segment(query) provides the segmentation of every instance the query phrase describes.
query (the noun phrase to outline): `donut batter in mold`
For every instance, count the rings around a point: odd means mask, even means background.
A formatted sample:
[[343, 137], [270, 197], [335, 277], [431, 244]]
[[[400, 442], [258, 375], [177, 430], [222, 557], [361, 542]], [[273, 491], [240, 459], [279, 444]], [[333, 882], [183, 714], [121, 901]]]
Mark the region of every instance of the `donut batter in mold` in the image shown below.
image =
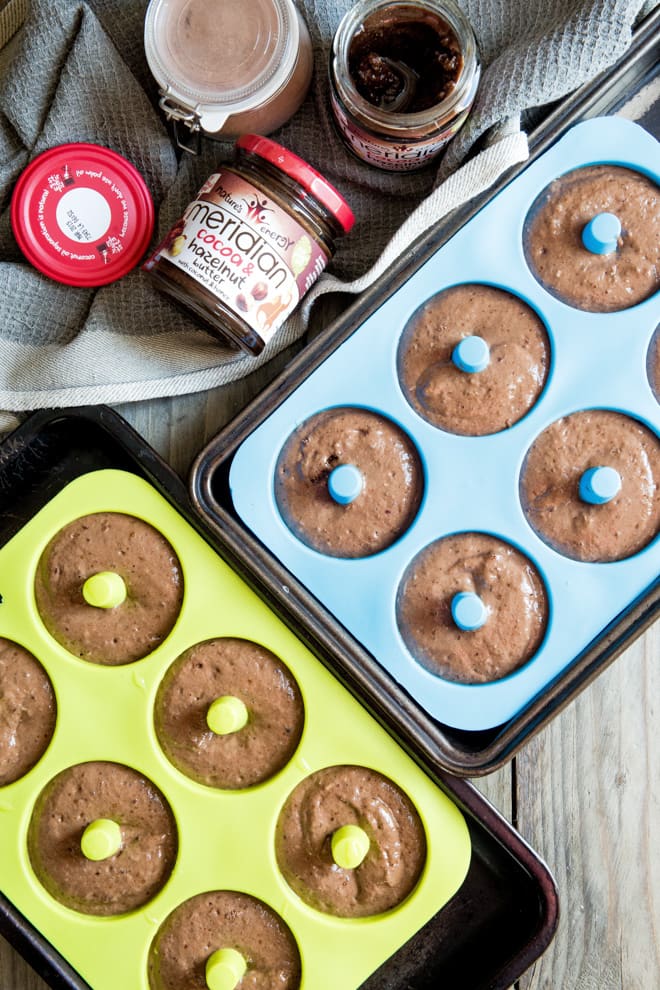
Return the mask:
[[[236, 987], [254, 990], [298, 990], [301, 977], [301, 960], [295, 940], [286, 923], [261, 900], [238, 891], [218, 890], [196, 895], [178, 906], [166, 919], [155, 938], [150, 951], [148, 969], [150, 990], [203, 990], [210, 985], [205, 979], [206, 968], [216, 963], [237, 978]], [[229, 986], [228, 972], [223, 972], [224, 980], [212, 985]]]
[[[70, 767], [59, 774], [45, 787], [37, 800], [29, 826], [28, 851], [35, 874], [51, 896], [67, 907], [86, 914], [104, 916], [123, 914], [147, 903], [165, 884], [175, 863], [178, 846], [177, 829], [170, 809], [162, 794], [147, 778], [127, 766], [108, 762], [90, 762]], [[117, 834], [117, 844], [114, 849], [108, 849], [96, 860], [83, 851], [85, 831], [96, 822], [107, 831], [113, 825]]]
[[219, 638], [194, 645], [173, 663], [161, 683], [155, 703], [155, 723], [157, 735], [165, 753], [178, 769], [200, 783], [214, 787], [232, 789], [249, 787], [270, 778], [288, 762], [299, 743], [304, 721], [303, 702], [296, 682], [286, 666], [270, 651], [254, 642], [232, 638]]
[[[406, 326], [399, 345], [397, 360], [399, 379], [406, 399], [419, 415], [433, 425], [450, 433], [473, 436], [493, 434], [511, 426], [524, 416], [535, 403], [544, 387], [550, 364], [550, 346], [544, 324], [534, 311], [519, 298], [498, 288], [482, 284], [463, 284], [446, 289], [434, 296], [418, 309]], [[461, 350], [474, 341], [480, 341], [485, 360], [478, 365], [461, 362]]]
[[[630, 417], [612, 410], [594, 409], [577, 412], [557, 420], [539, 435], [527, 453], [520, 479], [520, 498], [529, 523], [542, 539], [560, 553], [575, 560], [608, 562], [624, 559], [638, 552], [655, 537], [660, 527], [660, 441], [649, 429]], [[619, 479], [619, 490], [602, 503], [586, 501], [580, 487], [584, 474], [598, 467], [615, 471]]]
[[[311, 417], [288, 438], [279, 456], [275, 474], [275, 495], [278, 508], [286, 524], [298, 538], [313, 549], [331, 556], [347, 558], [364, 557], [385, 549], [407, 530], [416, 515], [423, 492], [423, 471], [415, 446], [406, 434], [390, 420], [369, 410], [355, 407], [339, 407], [325, 410]], [[336, 468], [353, 468], [359, 480], [357, 491], [344, 503], [333, 497], [331, 476]]]
[[18, 644], [0, 637], [0, 788], [21, 778], [36, 764], [46, 750], [54, 731], [56, 719], [56, 702], [50, 679], [37, 659], [28, 651]]
[[[527, 557], [508, 543], [484, 533], [462, 533], [439, 539], [422, 550], [407, 568], [397, 594], [397, 623], [407, 648], [417, 661], [432, 672], [448, 680], [473, 684], [495, 681], [511, 673], [532, 658], [541, 644], [547, 623], [548, 607], [544, 585], [535, 567]], [[467, 594], [480, 613], [470, 629], [461, 624], [459, 600]]]
[[[123, 513], [103, 512], [80, 517], [58, 532], [41, 555], [35, 579], [35, 592], [37, 608], [48, 631], [67, 650], [86, 661], [106, 665], [120, 665], [138, 660], [150, 653], [166, 638], [178, 618], [183, 598], [183, 579], [180, 564], [172, 547], [158, 531], [142, 520]], [[87, 598], [86, 584], [89, 579], [108, 574], [113, 575], [122, 589], [116, 604], [93, 605]]]
[[[341, 917], [363, 917], [384, 912], [400, 903], [411, 893], [421, 874], [426, 858], [426, 839], [423, 826], [414, 805], [399, 787], [380, 773], [361, 766], [331, 766], [316, 772], [303, 780], [289, 796], [279, 816], [276, 832], [276, 851], [278, 864], [289, 885], [306, 903], [318, 910]], [[362, 834], [365, 846], [355, 866], [343, 868], [336, 860], [341, 858], [332, 841], [335, 834], [348, 827]]]
[[[651, 179], [630, 169], [611, 165], [593, 165], [574, 170], [553, 181], [536, 200], [525, 223], [524, 245], [528, 263], [535, 277], [549, 292], [573, 307], [591, 312], [614, 312], [637, 305], [657, 291], [660, 284], [660, 189]], [[612, 249], [599, 253], [588, 249], [583, 240], [583, 232], [592, 219], [602, 213], [616, 217], [620, 225], [620, 232]]]

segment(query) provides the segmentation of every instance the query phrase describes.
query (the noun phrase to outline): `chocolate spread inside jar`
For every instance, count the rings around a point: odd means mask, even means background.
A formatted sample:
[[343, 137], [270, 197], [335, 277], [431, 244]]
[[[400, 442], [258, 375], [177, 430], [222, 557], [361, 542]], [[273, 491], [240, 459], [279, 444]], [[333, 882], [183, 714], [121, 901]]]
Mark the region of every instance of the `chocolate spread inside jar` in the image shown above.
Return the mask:
[[349, 72], [359, 93], [372, 105], [392, 112], [413, 113], [428, 109], [444, 101], [457, 83], [463, 66], [463, 58], [458, 39], [447, 23], [435, 13], [412, 7], [378, 11], [367, 19], [353, 37], [349, 47]]
[[316, 280], [334, 254], [336, 238], [350, 230], [354, 221], [352, 212], [340, 193], [306, 162], [269, 139], [255, 135], [245, 135], [237, 141], [235, 162], [221, 166], [207, 181], [145, 265], [160, 289], [195, 313], [213, 335], [254, 355], [258, 355]]
[[356, 156], [369, 164], [390, 171], [407, 171], [421, 168], [440, 154], [448, 142], [464, 123], [475, 96], [480, 74], [477, 46], [471, 27], [460, 9], [450, 0], [361, 0], [344, 16], [334, 37], [330, 63], [331, 107], [341, 137]]

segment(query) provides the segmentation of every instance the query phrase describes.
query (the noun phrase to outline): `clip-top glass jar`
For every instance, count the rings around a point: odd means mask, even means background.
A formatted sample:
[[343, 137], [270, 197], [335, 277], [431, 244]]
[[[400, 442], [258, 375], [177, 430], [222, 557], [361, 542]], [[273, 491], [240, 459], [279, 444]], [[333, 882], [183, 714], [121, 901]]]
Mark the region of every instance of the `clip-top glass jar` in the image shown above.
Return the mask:
[[193, 311], [216, 337], [234, 343], [251, 354], [258, 355], [327, 265], [335, 250], [335, 239], [350, 230], [354, 222], [353, 212], [338, 191], [307, 163], [272, 140], [255, 135], [245, 135], [237, 141], [235, 161], [213, 173], [145, 265], [159, 288]]
[[450, 0], [360, 0], [342, 19], [334, 38], [330, 60], [331, 108], [342, 138], [355, 155], [373, 166], [392, 171], [407, 171], [419, 169], [438, 156], [465, 121], [475, 96], [480, 74], [477, 45], [470, 25], [460, 9]]
[[309, 88], [313, 66], [312, 44], [307, 27], [293, 0], [171, 0], [151, 0], [145, 18], [145, 50], [149, 67], [160, 87], [160, 105], [167, 118], [174, 121], [177, 141], [184, 150], [195, 150], [188, 142], [182, 141], [178, 124], [195, 134], [218, 138], [235, 137], [245, 132], [270, 133], [288, 120], [300, 106]]

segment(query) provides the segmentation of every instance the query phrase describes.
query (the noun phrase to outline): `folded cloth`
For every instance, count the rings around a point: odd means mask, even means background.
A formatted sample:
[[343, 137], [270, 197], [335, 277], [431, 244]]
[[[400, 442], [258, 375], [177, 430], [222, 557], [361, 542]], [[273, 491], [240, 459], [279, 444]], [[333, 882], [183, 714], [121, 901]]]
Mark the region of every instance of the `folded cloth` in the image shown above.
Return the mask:
[[[606, 68], [625, 52], [636, 19], [657, 4], [642, 0], [479, 0], [458, 0], [475, 29], [485, 70], [470, 120], [448, 149], [440, 168], [405, 174], [380, 172], [353, 159], [336, 135], [328, 107], [327, 60], [333, 33], [350, 3], [346, 0], [306, 0], [302, 5], [314, 42], [315, 74], [311, 91], [301, 110], [272, 137], [316, 166], [346, 196], [358, 218], [353, 232], [341, 242], [334, 261], [301, 308], [275, 336], [257, 360], [220, 345], [153, 288], [148, 277], [138, 269], [112, 285], [95, 290], [69, 287], [48, 280], [25, 262], [10, 231], [9, 204], [13, 185], [29, 160], [49, 147], [73, 140], [107, 145], [131, 160], [146, 179], [158, 210], [158, 239], [164, 235], [217, 164], [231, 155], [231, 145], [205, 140], [199, 157], [178, 157], [157, 105], [157, 90], [145, 61], [142, 40], [146, 0], [32, 0], [24, 25], [0, 51], [0, 409], [18, 411], [51, 406], [122, 402], [198, 391], [221, 385], [247, 374], [304, 333], [313, 299], [325, 291], [361, 292], [404, 249], [447, 212], [490, 186], [507, 168], [527, 157], [526, 137], [520, 129], [520, 112], [554, 101]], [[499, 124], [487, 148], [466, 161], [477, 139]]]

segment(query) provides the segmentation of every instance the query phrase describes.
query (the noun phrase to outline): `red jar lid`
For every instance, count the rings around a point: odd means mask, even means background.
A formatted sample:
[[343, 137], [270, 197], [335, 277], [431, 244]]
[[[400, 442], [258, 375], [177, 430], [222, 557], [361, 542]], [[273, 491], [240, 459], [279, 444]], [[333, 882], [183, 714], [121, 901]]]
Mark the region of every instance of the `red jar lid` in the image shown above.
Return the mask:
[[42, 273], [64, 284], [89, 287], [105, 285], [122, 277], [138, 264], [150, 241], [154, 224], [154, 207], [147, 185], [138, 171], [124, 158], [108, 148], [92, 144], [75, 143], [54, 147], [35, 158], [19, 177], [11, 200], [11, 222], [15, 237], [26, 258]]
[[270, 139], [258, 135], [248, 134], [240, 137], [236, 143], [237, 147], [256, 154], [281, 170], [315, 197], [336, 219], [346, 234], [354, 225], [355, 217], [346, 200], [323, 176], [301, 158]]

